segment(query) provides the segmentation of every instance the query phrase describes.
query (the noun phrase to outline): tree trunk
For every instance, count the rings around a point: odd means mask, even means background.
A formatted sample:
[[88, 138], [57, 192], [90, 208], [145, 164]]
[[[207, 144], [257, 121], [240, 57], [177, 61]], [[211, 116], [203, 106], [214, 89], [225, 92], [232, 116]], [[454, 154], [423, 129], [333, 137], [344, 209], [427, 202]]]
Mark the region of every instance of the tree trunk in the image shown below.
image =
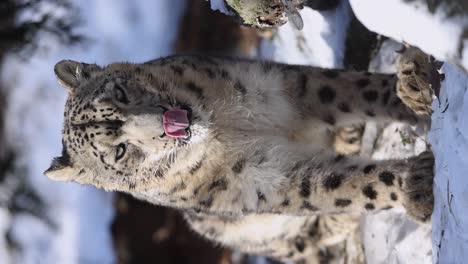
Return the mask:
[[[235, 15], [239, 18], [242, 23], [246, 25], [260, 28], [273, 27], [280, 26], [288, 21], [286, 16], [285, 9], [283, 5], [280, 0], [224, 0], [226, 4]], [[302, 6], [303, 0], [293, 0], [294, 4], [298, 6]]]

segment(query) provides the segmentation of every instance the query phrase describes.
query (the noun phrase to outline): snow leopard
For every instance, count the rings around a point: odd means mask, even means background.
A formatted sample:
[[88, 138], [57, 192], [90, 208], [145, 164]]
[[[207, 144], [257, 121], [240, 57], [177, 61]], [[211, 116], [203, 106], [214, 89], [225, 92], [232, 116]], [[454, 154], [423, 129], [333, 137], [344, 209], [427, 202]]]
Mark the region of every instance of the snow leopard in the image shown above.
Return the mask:
[[[337, 128], [351, 126], [371, 119], [379, 122], [395, 120], [415, 125], [429, 125], [434, 82], [432, 65], [423, 52], [410, 48], [401, 55], [396, 75], [320, 68], [246, 59], [192, 55], [175, 55], [143, 63], [113, 63], [105, 67], [68, 60], [58, 62], [54, 69], [58, 82], [69, 91], [65, 107], [61, 156], [55, 157], [45, 173], [51, 179], [93, 185], [104, 190], [125, 192], [150, 203], [179, 209], [193, 230], [218, 244], [251, 254], [261, 255], [282, 261], [296, 261], [300, 263], [333, 262], [342, 250], [343, 241], [351, 239], [358, 242], [346, 244], [359, 248], [359, 235], [355, 235], [360, 215], [390, 208], [404, 208], [409, 216], [419, 222], [429, 222], [433, 208], [434, 155], [429, 150], [411, 158], [379, 161], [335, 151]], [[348, 263], [363, 262], [359, 255], [351, 258]]]

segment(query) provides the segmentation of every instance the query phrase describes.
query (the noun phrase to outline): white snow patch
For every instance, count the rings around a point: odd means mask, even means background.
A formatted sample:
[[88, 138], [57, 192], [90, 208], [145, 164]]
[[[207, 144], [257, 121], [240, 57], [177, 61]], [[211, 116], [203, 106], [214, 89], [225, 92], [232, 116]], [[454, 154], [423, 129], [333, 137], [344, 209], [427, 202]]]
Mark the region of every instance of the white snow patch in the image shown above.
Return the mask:
[[432, 235], [434, 256], [433, 263], [466, 263], [468, 247], [468, 158], [468, 75], [461, 72], [449, 64], [444, 64], [442, 68], [446, 77], [442, 84], [439, 99], [433, 103], [432, 128], [429, 136], [436, 159], [435, 169], [436, 173], [434, 186], [435, 204], [434, 212], [432, 217], [433, 225]]
[[414, 1], [410, 3], [404, 0], [387, 0], [383, 1], [367, 0], [350, 0], [351, 7], [359, 20], [369, 29], [383, 35], [388, 36], [400, 42], [404, 41], [410, 44], [418, 47], [425, 52], [434, 56], [441, 61], [452, 61], [460, 65], [468, 72], [468, 38], [464, 42], [465, 49], [459, 55], [459, 49], [463, 36], [463, 32], [468, 26], [468, 17], [447, 17], [440, 7], [433, 15], [428, 9], [426, 5], [421, 1]]
[[323, 12], [318, 12], [307, 7], [300, 11], [305, 27], [301, 30], [297, 30], [292, 23], [288, 23], [278, 28], [278, 31], [272, 41], [264, 40], [261, 45], [260, 52], [260, 57], [269, 59], [274, 58], [274, 60], [290, 64], [312, 65], [327, 68], [342, 68], [344, 57], [344, 47], [346, 39], [346, 33], [349, 23], [351, 17], [349, 4], [345, 1], [341, 1], [341, 4], [334, 10]]
[[216, 10], [227, 15], [232, 15], [234, 14], [230, 11], [228, 9], [225, 4], [224, 0], [207, 0], [210, 1], [210, 6], [212, 10]]
[[369, 71], [372, 72], [386, 73], [391, 74], [396, 72], [396, 63], [399, 55], [396, 51], [400, 50], [403, 46], [402, 44], [391, 39], [386, 39], [382, 44], [378, 52], [375, 56], [371, 61], [369, 65]]
[[373, 159], [380, 160], [396, 158], [406, 158], [418, 155], [426, 149], [426, 138], [424, 135], [420, 135], [416, 132], [418, 129], [403, 123], [397, 122], [392, 122], [385, 127], [381, 133], [372, 156]]
[[394, 209], [376, 214], [366, 216], [363, 221], [363, 242], [365, 246], [366, 262], [376, 264], [380, 263], [384, 264], [399, 263], [412, 263], [417, 264], [430, 263], [432, 258], [430, 243], [430, 228], [427, 226], [419, 226], [407, 218], [403, 210], [398, 210]]

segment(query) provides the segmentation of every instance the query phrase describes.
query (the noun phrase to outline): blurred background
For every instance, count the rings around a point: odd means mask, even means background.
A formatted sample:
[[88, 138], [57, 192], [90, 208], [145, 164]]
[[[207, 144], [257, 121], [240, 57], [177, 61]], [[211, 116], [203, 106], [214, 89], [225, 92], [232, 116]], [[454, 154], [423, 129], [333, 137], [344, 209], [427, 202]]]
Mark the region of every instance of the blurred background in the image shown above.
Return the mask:
[[[301, 12], [305, 28], [300, 31], [290, 24], [274, 29], [254, 29], [240, 25], [235, 18], [212, 10], [209, 1], [203, 0], [79, 0], [2, 0], [0, 4], [0, 263], [123, 263], [267, 263], [272, 261], [252, 256], [246, 256], [212, 244], [189, 230], [178, 212], [138, 201], [124, 194], [107, 192], [78, 184], [53, 182], [42, 175], [52, 158], [60, 153], [62, 118], [66, 93], [56, 82], [52, 66], [61, 59], [69, 59], [103, 65], [116, 61], [142, 62], [176, 53], [203, 53], [267, 59], [286, 63], [314, 65], [319, 67], [394, 72], [395, 52], [401, 44], [371, 32], [362, 26], [353, 14], [347, 0], [328, 1], [326, 6], [319, 5], [319, 1], [308, 1]], [[368, 143], [361, 154], [379, 158], [414, 155], [424, 144], [423, 139], [406, 126], [395, 123], [381, 128], [375, 124], [366, 124]], [[372, 231], [398, 226], [417, 234], [422, 241], [411, 241], [406, 252], [419, 248], [423, 261], [430, 250], [430, 232], [422, 230], [401, 215], [395, 218], [385, 214], [379, 219], [370, 217], [365, 220], [364, 244], [378, 244], [379, 236]], [[406, 235], [382, 238], [382, 248], [368, 248], [365, 252], [378, 258], [390, 244], [403, 241]], [[382, 139], [386, 131], [393, 131], [392, 136]], [[387, 227], [380, 226], [381, 222], [387, 222]]]

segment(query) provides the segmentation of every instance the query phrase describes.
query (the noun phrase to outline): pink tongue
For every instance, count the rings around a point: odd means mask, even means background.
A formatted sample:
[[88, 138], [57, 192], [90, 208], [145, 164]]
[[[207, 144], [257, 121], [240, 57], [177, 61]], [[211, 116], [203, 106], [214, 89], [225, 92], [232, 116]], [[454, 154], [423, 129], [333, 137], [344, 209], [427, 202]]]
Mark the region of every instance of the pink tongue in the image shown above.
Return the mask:
[[188, 113], [186, 110], [180, 109], [173, 109], [165, 112], [163, 116], [163, 127], [166, 134], [167, 135], [174, 138], [187, 137], [187, 133], [186, 130], [189, 126]]

